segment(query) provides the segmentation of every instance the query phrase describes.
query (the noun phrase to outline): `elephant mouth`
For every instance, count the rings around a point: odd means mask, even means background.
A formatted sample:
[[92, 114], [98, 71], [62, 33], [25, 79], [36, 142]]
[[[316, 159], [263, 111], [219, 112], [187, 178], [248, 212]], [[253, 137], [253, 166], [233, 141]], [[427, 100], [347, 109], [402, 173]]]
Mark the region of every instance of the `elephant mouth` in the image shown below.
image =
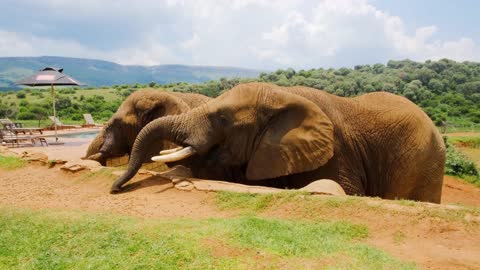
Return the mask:
[[186, 146], [188, 147], [179, 147], [174, 149], [164, 150], [160, 152], [160, 155], [152, 157], [151, 160], [157, 162], [164, 162], [162, 163], [179, 161], [187, 158], [195, 154], [196, 150], [191, 146]]

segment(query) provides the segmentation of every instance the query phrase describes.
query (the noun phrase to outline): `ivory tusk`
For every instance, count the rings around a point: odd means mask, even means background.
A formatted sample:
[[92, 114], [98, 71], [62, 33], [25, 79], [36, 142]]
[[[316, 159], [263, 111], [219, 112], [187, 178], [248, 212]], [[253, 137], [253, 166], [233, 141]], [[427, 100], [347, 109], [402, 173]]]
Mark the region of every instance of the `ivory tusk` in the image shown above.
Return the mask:
[[161, 155], [165, 155], [169, 154], [174, 153], [183, 149], [185, 147], [179, 147], [175, 148], [166, 150], [163, 150], [158, 153]]
[[194, 154], [195, 154], [195, 150], [190, 146], [186, 147], [181, 150], [170, 154], [165, 155], [155, 156], [151, 158], [152, 161], [161, 162], [169, 162], [178, 161], [186, 158]]

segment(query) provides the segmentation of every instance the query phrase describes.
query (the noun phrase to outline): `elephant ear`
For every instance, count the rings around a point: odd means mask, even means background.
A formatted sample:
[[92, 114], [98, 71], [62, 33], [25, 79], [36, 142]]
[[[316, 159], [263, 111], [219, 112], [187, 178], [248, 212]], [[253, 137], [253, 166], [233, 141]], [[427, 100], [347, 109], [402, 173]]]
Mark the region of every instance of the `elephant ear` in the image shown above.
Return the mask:
[[247, 165], [246, 176], [248, 180], [255, 180], [268, 179], [302, 172], [314, 170], [323, 165], [334, 155], [334, 144], [333, 127], [332, 123], [326, 114], [316, 105], [305, 98], [278, 90], [268, 94], [274, 96], [268, 100], [274, 100], [275, 104], [266, 110], [274, 112], [270, 119], [256, 148]]
[[177, 97], [171, 95], [167, 92], [162, 92], [158, 91], [158, 93], [147, 95], [141, 99], [137, 102], [136, 107], [141, 125], [143, 126], [156, 119], [164, 116], [169, 115], [179, 114], [184, 112], [188, 110], [188, 105], [182, 100]]

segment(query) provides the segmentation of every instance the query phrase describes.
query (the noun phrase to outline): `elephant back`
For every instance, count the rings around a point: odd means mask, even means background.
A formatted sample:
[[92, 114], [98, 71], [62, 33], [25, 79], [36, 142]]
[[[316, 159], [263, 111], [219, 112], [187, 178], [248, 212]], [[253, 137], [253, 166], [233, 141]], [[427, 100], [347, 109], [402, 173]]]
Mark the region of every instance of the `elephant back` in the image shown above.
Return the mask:
[[212, 99], [212, 98], [200, 94], [192, 93], [186, 93], [174, 92], [170, 92], [168, 93], [175, 97], [180, 99], [188, 105], [190, 109], [195, 108], [206, 103]]

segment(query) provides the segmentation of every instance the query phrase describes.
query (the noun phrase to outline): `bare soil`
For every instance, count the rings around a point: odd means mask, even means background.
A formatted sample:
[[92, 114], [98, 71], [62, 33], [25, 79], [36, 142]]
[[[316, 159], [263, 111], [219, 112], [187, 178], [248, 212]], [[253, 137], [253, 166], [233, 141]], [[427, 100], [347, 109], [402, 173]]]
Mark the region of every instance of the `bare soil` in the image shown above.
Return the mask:
[[[113, 179], [107, 175], [86, 173], [74, 174], [62, 171], [58, 167], [50, 168], [46, 166], [29, 165], [25, 168], [11, 171], [0, 169], [0, 206], [9, 206], [38, 209], [53, 209], [110, 213], [136, 216], [144, 218], [157, 218], [164, 219], [182, 217], [198, 219], [212, 217], [228, 218], [237, 215], [236, 211], [219, 210], [213, 203], [215, 194], [210, 192], [195, 191], [182, 191], [175, 189], [169, 181], [159, 177], [137, 176], [129, 186], [127, 192], [115, 195], [109, 195], [109, 189]], [[354, 207], [340, 207], [332, 211], [321, 211], [318, 215], [325, 219], [346, 220], [367, 225], [370, 229], [369, 243], [380, 248], [401, 259], [414, 262], [426, 269], [480, 269], [480, 222], [468, 223], [456, 221], [448, 222], [443, 219], [424, 217], [396, 211], [359, 211]], [[443, 191], [442, 204], [457, 204], [480, 207], [480, 189], [450, 176], [446, 176]], [[269, 216], [293, 218], [298, 214], [298, 208], [290, 208], [287, 204], [265, 214]], [[233, 256], [238, 250], [228, 249], [212, 238], [203, 244], [212, 246], [219, 256]], [[252, 254], [261, 261], [267, 259], [264, 254]]]
[[441, 204], [458, 204], [472, 206], [480, 207], [480, 189], [472, 184], [466, 182], [452, 176], [444, 176], [444, 179]]
[[453, 137], [457, 137], [470, 136], [480, 136], [480, 132], [455, 132], [451, 133], [447, 133], [446, 135]]
[[108, 194], [112, 182], [108, 177], [96, 176], [91, 176], [87, 173], [76, 174], [60, 171], [59, 167], [49, 169], [45, 166], [29, 166], [24, 169], [11, 171], [0, 170], [0, 204], [39, 209], [47, 208], [51, 209], [91, 211], [96, 212], [105, 212], [151, 218], [162, 218], [185, 217], [193, 218], [214, 217], [224, 217], [228, 214], [217, 210], [209, 202], [213, 195], [205, 192], [182, 192], [175, 189], [170, 181], [157, 177], [152, 177], [140, 182], [134, 182], [130, 190], [136, 192], [127, 192], [115, 195]]

